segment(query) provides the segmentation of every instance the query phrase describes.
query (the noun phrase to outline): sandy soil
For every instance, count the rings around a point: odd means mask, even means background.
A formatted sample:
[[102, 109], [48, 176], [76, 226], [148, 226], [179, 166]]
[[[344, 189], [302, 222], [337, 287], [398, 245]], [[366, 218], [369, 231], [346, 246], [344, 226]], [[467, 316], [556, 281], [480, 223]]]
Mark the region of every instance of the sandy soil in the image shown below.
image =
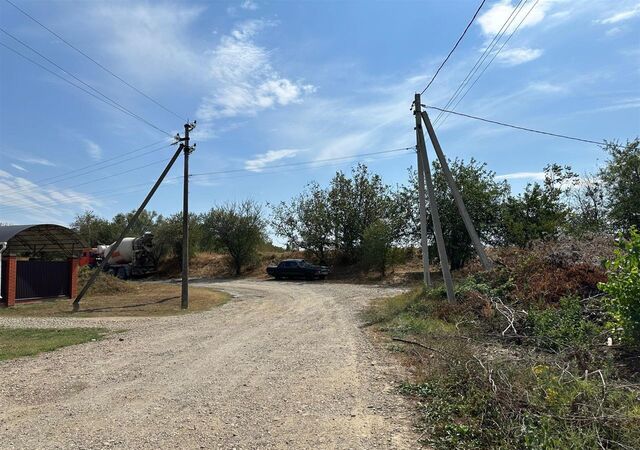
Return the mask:
[[396, 294], [394, 289], [343, 284], [241, 280], [205, 284], [230, 292], [235, 297], [231, 302], [207, 312], [174, 317], [152, 318], [46, 319], [0, 318], [0, 326], [102, 326], [123, 331], [102, 341], [69, 347], [33, 358], [24, 358], [0, 363], [0, 448], [363, 448], [415, 448], [410, 405], [397, 391], [395, 383], [404, 376], [386, 351], [374, 346], [363, 330], [357, 313], [372, 298]]

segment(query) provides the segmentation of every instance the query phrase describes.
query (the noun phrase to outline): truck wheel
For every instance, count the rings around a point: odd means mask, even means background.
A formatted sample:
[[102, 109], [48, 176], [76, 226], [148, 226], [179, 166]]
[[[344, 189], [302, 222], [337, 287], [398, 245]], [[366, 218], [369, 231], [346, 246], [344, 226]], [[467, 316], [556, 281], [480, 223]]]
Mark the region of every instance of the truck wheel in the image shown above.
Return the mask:
[[275, 276], [276, 281], [277, 280], [281, 280], [282, 278], [282, 276]]
[[118, 278], [123, 280], [127, 279], [127, 275], [126, 270], [124, 267], [118, 270], [117, 276]]

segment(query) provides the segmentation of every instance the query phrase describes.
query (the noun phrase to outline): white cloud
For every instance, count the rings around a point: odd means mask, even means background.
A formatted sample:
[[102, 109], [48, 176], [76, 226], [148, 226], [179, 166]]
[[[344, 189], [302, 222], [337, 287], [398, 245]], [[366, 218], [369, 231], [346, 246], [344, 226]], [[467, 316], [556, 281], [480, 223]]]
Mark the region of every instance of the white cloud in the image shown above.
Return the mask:
[[84, 139], [84, 141], [88, 155], [94, 160], [100, 160], [102, 157], [102, 153], [103, 153], [102, 149], [99, 145], [92, 141], [88, 139]]
[[543, 49], [523, 48], [515, 48], [504, 50], [497, 55], [496, 60], [504, 65], [513, 66], [532, 61], [539, 58], [543, 53]]
[[569, 92], [567, 86], [563, 85], [554, 84], [546, 81], [540, 81], [538, 82], [534, 82], [529, 85], [529, 89], [535, 92], [538, 92], [546, 94], [556, 94]]
[[229, 34], [222, 37], [219, 44], [210, 54], [208, 76], [210, 77], [211, 93], [204, 98], [196, 114], [198, 120], [206, 123], [222, 118], [235, 117], [239, 115], [253, 115], [259, 111], [278, 105], [282, 106], [300, 102], [304, 94], [312, 93], [315, 89], [312, 85], [300, 83], [281, 76], [272, 65], [270, 53], [267, 49], [256, 44], [253, 39], [258, 32], [267, 27], [274, 26], [274, 22], [262, 20], [251, 20], [240, 23]]
[[10, 215], [5, 211], [27, 211], [29, 220], [36, 221], [57, 222], [62, 218], [67, 217], [74, 212], [83, 209], [94, 209], [101, 204], [90, 195], [69, 189], [58, 189], [48, 186], [40, 186], [25, 178], [13, 175], [5, 171], [0, 170], [0, 206], [4, 217]]
[[256, 10], [259, 8], [258, 7], [257, 3], [251, 0], [245, 0], [241, 3], [240, 7], [245, 10]]
[[45, 166], [54, 167], [57, 165], [52, 162], [44, 158], [36, 157], [32, 157], [26, 156], [28, 157], [15, 157], [13, 158], [24, 163], [31, 164], [41, 165]]
[[256, 172], [258, 172], [265, 168], [268, 164], [282, 159], [295, 157], [301, 150], [297, 149], [282, 149], [280, 150], [271, 150], [263, 154], [256, 155], [253, 159], [245, 161], [245, 169]]
[[516, 173], [511, 173], [499, 175], [496, 175], [495, 178], [500, 179], [508, 180], [521, 179], [528, 179], [537, 180], [541, 181], [545, 179], [545, 172], [514, 172]]
[[609, 37], [612, 37], [622, 33], [625, 30], [621, 27], [613, 27], [605, 32], [605, 35]]
[[[554, 0], [541, 0], [534, 6], [530, 6], [526, 3], [516, 12], [515, 17], [509, 18], [518, 3], [513, 4], [511, 0], [503, 0], [496, 3], [485, 12], [478, 17], [478, 22], [483, 33], [488, 36], [493, 36], [499, 32], [507, 20], [511, 20], [506, 27], [506, 34], [510, 33], [524, 19], [520, 28], [524, 28], [536, 25], [544, 19], [547, 12]], [[525, 19], [524, 18], [530, 9], [531, 11]]]
[[201, 68], [198, 59], [199, 55], [191, 46], [189, 35], [190, 27], [206, 8], [202, 6], [192, 6], [185, 4], [173, 4], [168, 2], [140, 3], [97, 2], [92, 4], [88, 11], [83, 12], [81, 25], [92, 27], [94, 33], [102, 32], [109, 38], [104, 40], [107, 52], [111, 54], [122, 70], [147, 83], [159, 83], [180, 79], [184, 80], [185, 76], [196, 78]]
[[28, 172], [28, 170], [21, 166], [17, 164], [13, 163], [11, 163], [11, 166], [20, 171], [27, 172]]
[[[277, 21], [262, 19], [245, 20], [237, 23], [225, 34], [205, 34], [215, 42], [203, 42], [193, 37], [194, 30], [201, 30], [200, 20], [204, 17], [205, 6], [186, 6], [169, 2], [138, 3], [133, 6], [117, 3], [103, 3], [92, 6], [83, 14], [84, 24], [76, 18], [77, 23], [91, 28], [93, 33], [99, 32], [109, 36], [105, 51], [113, 56], [116, 72], [140, 81], [139, 86], [144, 86], [144, 91], [154, 95], [153, 86], [160, 92], [166, 92], [165, 86], [172, 85], [179, 79], [187, 93], [201, 98], [194, 117], [198, 120], [197, 136], [200, 140], [215, 137], [226, 124], [221, 119], [251, 116], [263, 110], [299, 103], [303, 97], [315, 91], [313, 86], [282, 73], [273, 63], [273, 51], [256, 42], [259, 32], [276, 25]], [[253, 0], [235, 3], [231, 8], [254, 10], [258, 7]]]
[[614, 24], [631, 19], [635, 17], [640, 15], [640, 3], [634, 7], [634, 8], [616, 13], [612, 15], [598, 21], [598, 23], [605, 24]]
[[609, 105], [590, 109], [586, 109], [581, 111], [578, 111], [574, 114], [591, 114], [624, 110], [629, 109], [633, 109], [640, 113], [640, 97], [631, 97], [626, 99], [617, 101]]

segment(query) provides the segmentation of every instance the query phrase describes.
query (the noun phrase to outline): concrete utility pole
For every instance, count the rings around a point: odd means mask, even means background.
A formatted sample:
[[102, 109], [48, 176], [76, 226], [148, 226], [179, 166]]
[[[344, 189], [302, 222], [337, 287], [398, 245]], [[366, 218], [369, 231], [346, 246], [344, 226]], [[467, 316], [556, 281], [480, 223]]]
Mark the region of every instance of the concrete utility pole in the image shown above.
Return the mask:
[[416, 93], [414, 101], [414, 111], [416, 122], [416, 133], [418, 153], [421, 158], [429, 199], [430, 212], [431, 214], [441, 268], [447, 292], [447, 298], [449, 302], [455, 302], [455, 297], [452, 278], [450, 271], [448, 257], [446, 251], [437, 204], [434, 191], [431, 173], [426, 150], [426, 146], [422, 126], [421, 103], [420, 94]]
[[136, 223], [139, 216], [153, 196], [160, 185], [183, 150], [183, 144], [180, 144], [178, 148], [154, 185], [141, 204], [138, 209], [122, 231], [116, 242], [111, 247], [105, 256], [100, 267], [94, 270], [91, 276], [76, 298], [73, 303], [73, 311], [76, 312], [79, 310], [79, 304], [81, 300], [103, 270], [107, 264], [112, 254], [119, 246], [126, 235], [134, 224]]
[[421, 238], [421, 242], [423, 266], [423, 281], [428, 287], [432, 287], [429, 268], [428, 242], [427, 239], [426, 206], [424, 187], [424, 170], [420, 153], [417, 146], [416, 147], [418, 174], [419, 192], [419, 208], [420, 218]]
[[183, 194], [183, 215], [182, 258], [182, 281], [181, 304], [181, 309], [187, 309], [189, 304], [189, 288], [188, 284], [189, 270], [189, 207], [188, 203], [189, 161], [189, 155], [195, 149], [190, 146], [190, 131], [195, 128], [195, 120], [193, 124], [188, 123], [184, 124], [185, 136], [180, 140], [183, 141], [184, 161]]
[[458, 209], [474, 247], [484, 268], [487, 270], [493, 269], [493, 264], [487, 256], [464, 203], [461, 195], [454, 180], [432, 124], [426, 111], [422, 111], [421, 115], [424, 122], [438, 158], [445, 178], [455, 200]]

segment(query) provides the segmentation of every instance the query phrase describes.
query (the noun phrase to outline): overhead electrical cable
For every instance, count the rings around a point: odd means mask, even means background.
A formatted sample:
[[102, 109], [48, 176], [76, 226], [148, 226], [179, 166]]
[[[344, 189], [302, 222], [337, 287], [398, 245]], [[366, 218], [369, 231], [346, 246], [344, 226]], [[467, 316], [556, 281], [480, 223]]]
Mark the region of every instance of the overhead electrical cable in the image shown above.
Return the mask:
[[[365, 153], [356, 154], [349, 156], [330, 158], [319, 159], [312, 161], [305, 161], [266, 166], [261, 169], [285, 167], [302, 165], [320, 163], [318, 162], [334, 161], [350, 159], [366, 156], [371, 156], [389, 153], [393, 153], [411, 150], [415, 150], [415, 146], [406, 147], [382, 151]], [[252, 172], [256, 171], [245, 168], [242, 169], [235, 169], [223, 171], [192, 173], [191, 176], [195, 176], [212, 175], [225, 173], [246, 172]]]
[[598, 141], [576, 137], [530, 128], [493, 120], [467, 114], [451, 110], [448, 110], [433, 106], [426, 106], [426, 108], [432, 109], [443, 112], [489, 123], [520, 130], [545, 135], [576, 141], [598, 145], [608, 145], [608, 143], [604, 141]]
[[[0, 41], [0, 46], [2, 46], [37, 66], [59, 78], [71, 85], [81, 90], [102, 102], [142, 122], [160, 132], [170, 137], [174, 137], [170, 133], [162, 129], [140, 116], [130, 111], [83, 81], [72, 75], [71, 76], [79, 81], [83, 84], [89, 86], [94, 91], [100, 94], [99, 96], [66, 78], [17, 50], [1, 42]], [[66, 73], [69, 73], [67, 71], [52, 63]], [[8, 33], [0, 28], [0, 30], [6, 34]], [[39, 54], [38, 52], [31, 48], [31, 50]], [[29, 45], [24, 44], [29, 48]]]
[[[367, 156], [371, 156], [412, 150], [416, 147], [406, 147], [376, 152], [364, 153], [342, 157], [320, 159], [313, 161], [306, 161], [267, 166], [259, 170], [273, 168], [286, 167], [320, 163], [330, 161], [347, 160]], [[77, 178], [78, 176], [93, 172], [131, 160], [159, 149], [154, 149], [140, 155], [123, 160], [97, 169], [84, 172], [73, 171], [73, 174], [65, 179]], [[222, 174], [242, 172], [254, 172], [253, 170], [245, 168], [237, 169], [199, 173], [193, 173], [189, 176], [198, 176]], [[104, 179], [109, 177], [104, 177], [85, 183], [60, 187], [60, 189], [68, 189]], [[138, 170], [147, 166], [143, 165], [111, 176], [117, 176], [123, 173], [128, 173], [134, 170]], [[12, 191], [13, 192], [26, 192], [33, 191], [35, 188], [26, 188]], [[56, 180], [43, 184], [39, 184], [36, 188], [56, 183], [63, 180]], [[156, 164], [165, 160], [155, 161], [149, 164]], [[169, 147], [166, 144], [160, 148]]]
[[[44, 180], [40, 180], [33, 182], [39, 188], [71, 179], [77, 179], [82, 176], [101, 171], [106, 168], [115, 166], [156, 152], [163, 149], [171, 147], [167, 144], [166, 144], [160, 147], [152, 149], [137, 155], [126, 158], [98, 167], [90, 165], [85, 167], [85, 170], [81, 169], [75, 170], [64, 175], [59, 175], [57, 179], [53, 180], [49, 179], [46, 183], [39, 183]], [[33, 188], [25, 188], [23, 189], [17, 189], [12, 192], [27, 192]], [[140, 166], [141, 168], [146, 166]]]
[[[212, 175], [223, 175], [228, 174], [233, 175], [239, 172], [245, 172], [244, 174], [226, 177], [221, 176], [213, 177], [216, 180], [232, 179], [281, 173], [290, 173], [292, 170], [269, 170], [287, 167], [306, 165], [310, 167], [303, 167], [298, 170], [312, 169], [326, 167], [355, 162], [353, 159], [366, 156], [387, 155], [387, 157], [375, 158], [374, 161], [396, 157], [392, 153], [415, 151], [415, 146], [376, 152], [362, 153], [340, 158], [325, 158], [312, 161], [265, 166], [259, 173], [248, 169], [234, 169], [223, 171], [195, 174], [191, 174], [190, 177], [197, 176], [201, 176], [212, 177]], [[42, 202], [42, 206], [52, 206], [66, 204], [74, 199], [83, 200], [88, 196], [103, 193], [104, 189], [90, 193], [80, 193], [76, 196], [65, 197], [65, 199], [60, 201]], [[155, 180], [148, 180], [148, 181], [120, 187], [109, 190], [109, 197], [114, 192], [139, 186], [147, 186]], [[0, 210], [7, 208], [18, 208], [23, 205], [17, 204], [6, 204], [0, 205]], [[183, 176], [174, 176], [176, 177], [167, 178], [166, 181], [182, 180]], [[101, 178], [94, 181], [99, 181], [116, 176], [126, 172], [120, 172], [120, 173]], [[89, 183], [81, 183], [83, 184], [71, 186], [64, 189], [67, 189]], [[97, 196], [98, 200], [107, 196]], [[130, 192], [137, 192], [145, 189], [140, 189]], [[139, 167], [133, 169], [127, 172], [139, 169]], [[345, 159], [351, 159], [351, 161], [345, 161]]]
[[482, 0], [481, 4], [479, 6], [475, 12], [473, 16], [458, 39], [455, 44], [446, 57], [440, 65], [427, 85], [422, 91], [421, 95], [425, 93], [435, 80], [441, 70], [449, 59], [460, 43], [475, 20], [480, 11], [485, 3], [486, 0]]
[[4, 0], [24, 15], [44, 29], [56, 37], [62, 42], [77, 52], [109, 74], [123, 83], [167, 112], [182, 120], [188, 121], [184, 117], [168, 108], [124, 79], [80, 49], [65, 39], [53, 30], [45, 25], [26, 11], [18, 6], [10, 0]]
[[[148, 163], [142, 166], [138, 166], [125, 171], [121, 171], [117, 173], [108, 175], [102, 177], [89, 180], [85, 182], [69, 186], [64, 187], [59, 189], [59, 191], [69, 190], [78, 187], [116, 177], [139, 170], [156, 164], [165, 163], [172, 158], [166, 158], [161, 160]], [[39, 195], [45, 195], [51, 193], [46, 191], [42, 192], [37, 192], [37, 187], [27, 193], [31, 193], [35, 192]], [[13, 204], [14, 205], [8, 205], [9, 207], [14, 206], [21, 206]], [[47, 206], [45, 202], [41, 203], [45, 206]], [[54, 205], [61, 202], [54, 202]], [[82, 194], [82, 198], [84, 198], [84, 194]], [[64, 200], [60, 203], [65, 203]], [[11, 191], [12, 193], [18, 191]], [[64, 195], [64, 192], [61, 193]], [[2, 192], [1, 188], [0, 192]]]
[[[536, 6], [540, 0], [536, 0], [533, 5], [518, 24], [514, 30], [503, 43], [496, 53], [495, 52], [492, 58], [486, 66], [483, 69], [471, 85], [467, 88], [465, 92], [456, 102], [451, 109], [455, 110], [457, 107], [475, 85], [495, 59], [518, 30]], [[445, 122], [448, 116], [445, 116], [440, 124], [441, 125]]]
[[[473, 77], [480, 69], [509, 28], [514, 21], [516, 17], [523, 8], [527, 1], [528, 0], [520, 0], [513, 9], [510, 14], [476, 61], [465, 77], [456, 89], [443, 108], [448, 108], [457, 98], [460, 93], [467, 85]], [[434, 126], [436, 126], [441, 118], [442, 114], [439, 114], [434, 121]]]

